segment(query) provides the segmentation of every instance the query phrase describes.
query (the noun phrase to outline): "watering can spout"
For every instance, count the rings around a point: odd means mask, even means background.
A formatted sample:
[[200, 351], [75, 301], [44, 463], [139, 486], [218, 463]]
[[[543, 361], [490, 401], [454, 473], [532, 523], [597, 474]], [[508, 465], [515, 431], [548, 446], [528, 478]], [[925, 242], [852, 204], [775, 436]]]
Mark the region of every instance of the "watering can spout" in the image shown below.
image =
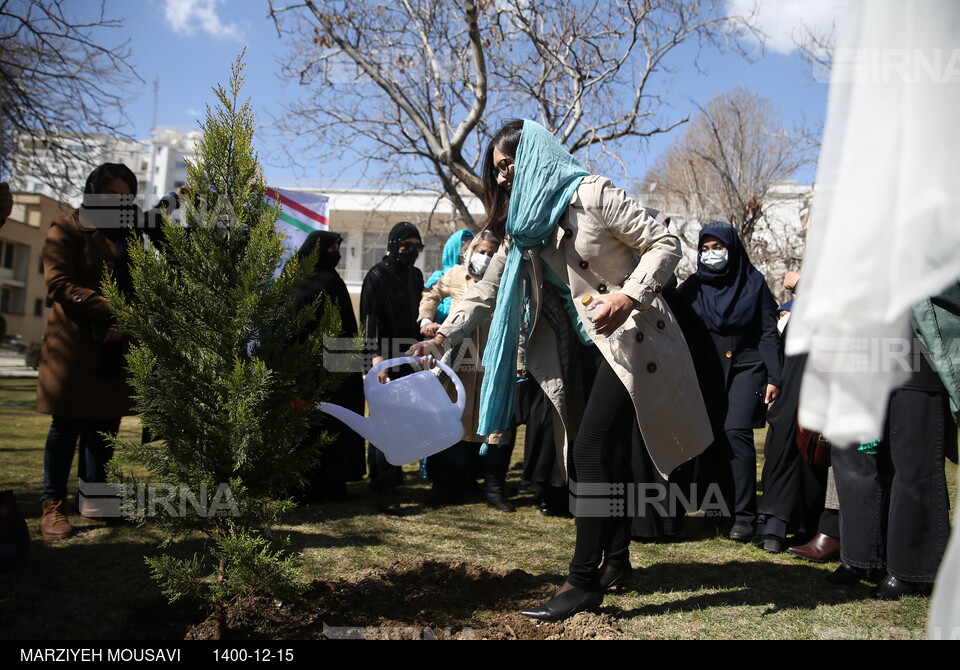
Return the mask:
[[322, 402], [317, 404], [317, 408], [321, 411], [332, 416], [347, 425], [348, 427], [368, 441], [375, 443], [382, 441], [374, 421], [336, 404]]

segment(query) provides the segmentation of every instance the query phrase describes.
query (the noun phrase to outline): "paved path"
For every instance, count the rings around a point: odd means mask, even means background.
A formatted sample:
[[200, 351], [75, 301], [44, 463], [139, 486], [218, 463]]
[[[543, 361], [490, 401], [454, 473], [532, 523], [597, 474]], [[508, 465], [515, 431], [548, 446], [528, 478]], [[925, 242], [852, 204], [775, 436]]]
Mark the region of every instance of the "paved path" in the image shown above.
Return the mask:
[[38, 374], [37, 370], [26, 367], [25, 360], [25, 356], [22, 354], [4, 352], [0, 354], [0, 377], [31, 377], [36, 378]]

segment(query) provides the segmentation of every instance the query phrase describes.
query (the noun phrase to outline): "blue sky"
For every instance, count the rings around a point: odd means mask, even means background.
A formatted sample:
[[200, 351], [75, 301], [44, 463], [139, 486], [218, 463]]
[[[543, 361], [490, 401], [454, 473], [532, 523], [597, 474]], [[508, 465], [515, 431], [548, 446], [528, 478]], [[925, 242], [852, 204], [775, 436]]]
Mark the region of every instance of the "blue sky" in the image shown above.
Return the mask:
[[[143, 81], [130, 88], [128, 113], [134, 126], [127, 131], [137, 138], [148, 138], [153, 116], [153, 80], [159, 81], [156, 115], [157, 125], [195, 128], [206, 104], [214, 102], [210, 86], [227, 80], [229, 67], [241, 50], [246, 47], [246, 96], [250, 97], [261, 126], [282, 111], [281, 101], [297, 95], [297, 86], [282, 80], [277, 62], [287, 51], [268, 17], [266, 0], [106, 0], [107, 17], [124, 19], [123, 29], [100, 33], [105, 43], [116, 44], [129, 38], [133, 53], [132, 63]], [[787, 121], [824, 118], [828, 85], [815, 82], [808, 68], [793, 51], [792, 34], [802, 21], [817, 26], [828, 26], [839, 11], [843, 0], [767, 0], [759, 6], [759, 25], [768, 36], [764, 50], [752, 44], [753, 63], [735, 55], [703, 54], [700, 73], [687, 64], [677, 63], [678, 71], [660, 83], [669, 87], [671, 105], [678, 115], [686, 114], [715, 95], [742, 85], [772, 100]], [[255, 141], [268, 179], [294, 176], [277, 153], [277, 140], [260, 133]], [[632, 178], [642, 178], [646, 168], [682, 130], [678, 129], [649, 143], [646, 151], [624, 158]], [[333, 160], [317, 161], [316, 178], [337, 178], [340, 169]], [[731, 12], [744, 12], [754, 5], [753, 0], [727, 0]], [[795, 177], [806, 184], [813, 180], [814, 171], [813, 167]], [[85, 5], [72, 6], [95, 8], [97, 3], [87, 0]]]

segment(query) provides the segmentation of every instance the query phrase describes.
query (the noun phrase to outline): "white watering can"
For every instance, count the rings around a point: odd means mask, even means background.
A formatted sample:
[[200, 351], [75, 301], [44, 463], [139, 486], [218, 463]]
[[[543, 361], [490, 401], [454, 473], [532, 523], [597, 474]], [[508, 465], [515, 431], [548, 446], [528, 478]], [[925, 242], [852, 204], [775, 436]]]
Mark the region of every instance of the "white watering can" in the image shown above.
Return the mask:
[[448, 366], [440, 361], [435, 364], [452, 379], [457, 391], [457, 402], [452, 404], [440, 380], [432, 372], [423, 370], [381, 385], [377, 379], [378, 371], [403, 364], [421, 363], [419, 357], [401, 357], [380, 362], [372, 367], [365, 377], [364, 390], [370, 416], [365, 418], [341, 406], [324, 402], [317, 404], [318, 409], [340, 420], [383, 452], [388, 462], [396, 466], [410, 463], [435, 454], [457, 443], [464, 436], [461, 418], [465, 407], [466, 395], [462, 382]]

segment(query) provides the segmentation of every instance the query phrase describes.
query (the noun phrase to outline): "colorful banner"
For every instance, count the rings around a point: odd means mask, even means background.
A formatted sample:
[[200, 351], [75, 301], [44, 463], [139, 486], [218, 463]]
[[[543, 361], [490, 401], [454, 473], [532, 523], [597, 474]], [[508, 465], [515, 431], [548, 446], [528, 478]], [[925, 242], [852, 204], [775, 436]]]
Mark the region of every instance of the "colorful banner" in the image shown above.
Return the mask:
[[316, 230], [328, 230], [329, 197], [318, 193], [268, 188], [266, 194], [268, 198], [279, 204], [282, 212], [276, 222], [277, 230], [285, 234], [284, 245], [287, 250], [284, 257], [284, 261], [301, 247], [308, 234]]

